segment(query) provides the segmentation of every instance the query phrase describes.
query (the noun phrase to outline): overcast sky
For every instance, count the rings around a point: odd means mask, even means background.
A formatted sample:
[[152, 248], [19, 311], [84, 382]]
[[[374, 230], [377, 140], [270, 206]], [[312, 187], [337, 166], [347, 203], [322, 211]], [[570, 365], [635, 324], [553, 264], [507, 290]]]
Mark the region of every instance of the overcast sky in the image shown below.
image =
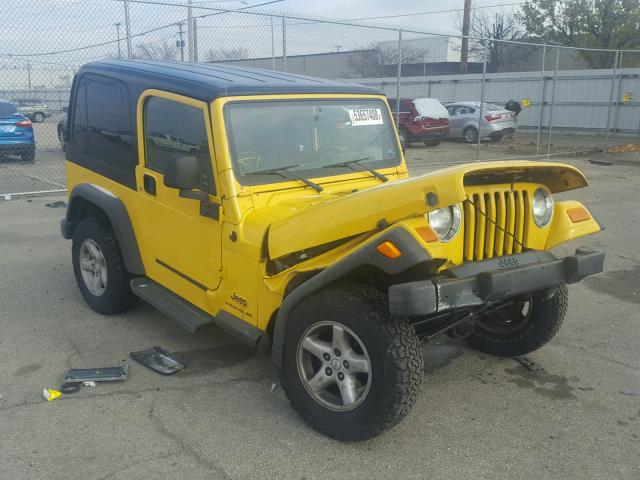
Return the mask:
[[[90, 60], [117, 56], [117, 30], [116, 23], [120, 23], [120, 35], [124, 39], [124, 10], [122, 0], [0, 0], [0, 70], [23, 68], [29, 60], [32, 69], [73, 69]], [[336, 19], [349, 19], [462, 9], [464, 0], [428, 0], [420, 2], [407, 0], [285, 0], [268, 6], [255, 8], [255, 11], [286, 12]], [[208, 50], [245, 48], [249, 57], [270, 56], [272, 51], [271, 19], [266, 16], [228, 13], [199, 19], [198, 44], [202, 58]], [[292, 55], [364, 48], [380, 41], [392, 41], [398, 37], [396, 32], [289, 20], [287, 24], [287, 54]], [[179, 6], [153, 5], [130, 1], [131, 34], [136, 35], [154, 29], [159, 30], [132, 38], [134, 51], [140, 43], [154, 47], [165, 46], [175, 52], [179, 29], [176, 23], [186, 19], [186, 8]], [[459, 12], [443, 12], [421, 15], [371, 20], [367, 23], [408, 26], [434, 32], [456, 32]], [[195, 6], [234, 8], [246, 8], [269, 0], [251, 0], [226, 2], [193, 0]], [[501, 8], [512, 11], [519, 0], [474, 0], [474, 8], [490, 5], [507, 5], [489, 9], [495, 11]], [[273, 51], [278, 57], [282, 51], [282, 29], [280, 19], [275, 18], [273, 34]], [[184, 4], [187, 0], [154, 0], [158, 3]], [[206, 10], [194, 8], [194, 15], [213, 13]], [[120, 46], [122, 54], [126, 54], [126, 47], [123, 39]]]

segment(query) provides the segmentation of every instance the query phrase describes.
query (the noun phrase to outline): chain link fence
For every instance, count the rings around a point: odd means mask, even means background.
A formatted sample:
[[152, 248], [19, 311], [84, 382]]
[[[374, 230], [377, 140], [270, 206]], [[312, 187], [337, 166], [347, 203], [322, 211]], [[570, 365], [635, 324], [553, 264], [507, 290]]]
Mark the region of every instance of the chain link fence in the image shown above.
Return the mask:
[[[73, 75], [83, 63], [103, 59], [126, 58], [225, 63], [351, 81], [373, 86], [392, 99], [436, 98], [444, 104], [470, 102], [465, 109], [451, 110], [450, 138], [428, 156], [433, 163], [491, 160], [509, 158], [547, 158], [596, 151], [620, 151], [640, 142], [640, 51], [604, 51], [470, 38], [467, 63], [461, 64], [462, 39], [458, 36], [432, 33], [413, 28], [369, 24], [359, 20], [336, 20], [253, 10], [259, 4], [231, 10], [208, 7], [196, 2], [184, 4], [146, 0], [76, 0], [24, 11], [18, 7], [4, 9], [0, 30], [5, 41], [0, 49], [0, 99], [11, 102], [34, 123], [35, 161], [3, 148], [16, 133], [15, 125], [0, 123], [0, 189], [3, 199], [22, 194], [65, 190], [64, 153], [61, 138]], [[516, 118], [517, 132], [504, 138], [483, 130], [495, 106], [503, 108], [509, 99], [518, 101], [523, 108]], [[481, 135], [466, 136], [471, 121], [480, 126]]]

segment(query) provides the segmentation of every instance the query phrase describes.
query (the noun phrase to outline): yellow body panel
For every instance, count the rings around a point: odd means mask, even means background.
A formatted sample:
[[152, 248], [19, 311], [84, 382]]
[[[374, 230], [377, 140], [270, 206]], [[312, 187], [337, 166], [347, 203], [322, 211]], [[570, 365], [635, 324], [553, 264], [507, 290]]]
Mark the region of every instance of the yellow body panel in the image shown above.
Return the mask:
[[[576, 202], [557, 202], [550, 225], [541, 229], [534, 224], [525, 201], [517, 201], [511, 191], [524, 192], [531, 198], [536, 188], [543, 185], [553, 194], [587, 185], [583, 175], [572, 166], [547, 162], [515, 161], [460, 165], [409, 179], [404, 157], [398, 166], [379, 170], [391, 180], [384, 184], [367, 172], [354, 171], [340, 175], [311, 179], [325, 188], [319, 193], [294, 180], [264, 185], [243, 186], [234, 175], [226, 134], [224, 107], [227, 102], [280, 99], [329, 98], [385, 98], [373, 95], [273, 95], [219, 98], [209, 104], [165, 92], [150, 90], [143, 93], [137, 108], [139, 163], [136, 168], [137, 192], [71, 162], [67, 162], [68, 190], [81, 183], [94, 183], [121, 199], [127, 208], [138, 243], [146, 273], [149, 277], [212, 315], [224, 309], [264, 331], [281, 303], [288, 284], [298, 275], [323, 269], [381, 235], [380, 229], [404, 228], [434, 258], [445, 259], [440, 269], [470, 261], [519, 252], [523, 249], [546, 249], [568, 240], [597, 231], [599, 227], [593, 218], [573, 225], [565, 211], [580, 205]], [[200, 215], [198, 201], [179, 197], [178, 191], [164, 186], [162, 175], [145, 167], [144, 134], [144, 101], [150, 96], [158, 96], [200, 108], [206, 119], [209, 148], [218, 195], [208, 199], [221, 205], [219, 221]], [[425, 242], [414, 229], [428, 225], [427, 212], [457, 203], [463, 211], [462, 225], [458, 234], [448, 242]], [[266, 261], [337, 240], [344, 241], [339, 246], [275, 274], [267, 273]], [[155, 197], [146, 194], [142, 187], [145, 174], [155, 178], [158, 191]], [[163, 262], [196, 281], [199, 286], [166, 267]], [[429, 193], [436, 194], [437, 203], [431, 206], [426, 200]], [[477, 197], [475, 207], [470, 204]]]

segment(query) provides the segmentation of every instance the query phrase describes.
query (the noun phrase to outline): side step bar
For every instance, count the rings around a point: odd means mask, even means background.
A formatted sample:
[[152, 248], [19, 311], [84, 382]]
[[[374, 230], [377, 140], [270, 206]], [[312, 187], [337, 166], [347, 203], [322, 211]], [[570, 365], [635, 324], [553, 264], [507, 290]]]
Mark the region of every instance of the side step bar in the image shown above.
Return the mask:
[[209, 324], [214, 323], [215, 318], [181, 298], [159, 284], [145, 277], [131, 279], [130, 285], [133, 293], [144, 300], [169, 317], [189, 332], [193, 333], [202, 326]]
[[150, 279], [145, 277], [140, 277], [131, 280], [130, 285], [133, 293], [153, 306], [191, 333], [195, 333], [200, 327], [214, 323], [219, 328], [241, 342], [255, 348], [261, 353], [267, 353], [272, 346], [269, 337], [261, 330], [224, 310], [220, 310], [215, 317], [209, 314]]

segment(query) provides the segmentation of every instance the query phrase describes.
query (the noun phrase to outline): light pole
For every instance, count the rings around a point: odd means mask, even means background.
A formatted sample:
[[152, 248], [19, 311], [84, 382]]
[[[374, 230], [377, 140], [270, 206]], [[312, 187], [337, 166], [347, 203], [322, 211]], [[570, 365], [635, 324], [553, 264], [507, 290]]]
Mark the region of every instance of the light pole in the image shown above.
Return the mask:
[[113, 25], [116, 27], [117, 33], [117, 41], [118, 55], [118, 59], [121, 59], [121, 53], [120, 34], [120, 28], [121, 22], [118, 22]]

